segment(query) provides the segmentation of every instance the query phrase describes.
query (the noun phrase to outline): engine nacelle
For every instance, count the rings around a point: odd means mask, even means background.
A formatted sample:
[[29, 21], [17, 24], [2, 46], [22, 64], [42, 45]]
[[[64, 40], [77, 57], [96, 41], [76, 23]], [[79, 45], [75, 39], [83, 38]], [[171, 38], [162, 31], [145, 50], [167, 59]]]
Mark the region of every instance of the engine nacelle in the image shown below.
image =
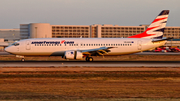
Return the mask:
[[66, 60], [67, 59], [82, 59], [83, 58], [83, 54], [81, 52], [77, 51], [66, 51], [64, 56]]

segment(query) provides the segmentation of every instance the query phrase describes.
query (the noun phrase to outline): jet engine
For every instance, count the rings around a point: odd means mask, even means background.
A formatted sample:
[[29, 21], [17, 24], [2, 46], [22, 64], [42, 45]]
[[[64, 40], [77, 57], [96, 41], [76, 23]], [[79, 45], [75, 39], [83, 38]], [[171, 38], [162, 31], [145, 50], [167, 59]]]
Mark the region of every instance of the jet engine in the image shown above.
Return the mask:
[[66, 58], [64, 59], [82, 59], [83, 58], [83, 54], [81, 52], [77, 51], [65, 51], [64, 57]]

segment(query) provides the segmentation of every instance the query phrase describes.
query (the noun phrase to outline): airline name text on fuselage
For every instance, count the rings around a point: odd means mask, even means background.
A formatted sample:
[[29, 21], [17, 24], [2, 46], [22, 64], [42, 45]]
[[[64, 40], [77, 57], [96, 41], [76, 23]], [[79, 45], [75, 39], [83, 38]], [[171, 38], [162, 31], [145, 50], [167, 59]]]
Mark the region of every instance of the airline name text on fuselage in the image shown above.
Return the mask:
[[74, 41], [34, 41], [32, 42], [30, 43], [32, 44], [74, 44]]

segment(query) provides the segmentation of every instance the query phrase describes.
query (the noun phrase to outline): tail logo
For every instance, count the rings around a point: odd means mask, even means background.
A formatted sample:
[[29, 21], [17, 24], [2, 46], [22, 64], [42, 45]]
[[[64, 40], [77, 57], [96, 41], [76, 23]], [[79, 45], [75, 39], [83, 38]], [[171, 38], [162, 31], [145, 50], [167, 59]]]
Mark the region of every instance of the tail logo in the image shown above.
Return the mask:
[[167, 22], [169, 11], [170, 10], [163, 10], [156, 18], [144, 32], [133, 36], [127, 37], [130, 38], [149, 38], [153, 39], [162, 38], [163, 36], [164, 30]]

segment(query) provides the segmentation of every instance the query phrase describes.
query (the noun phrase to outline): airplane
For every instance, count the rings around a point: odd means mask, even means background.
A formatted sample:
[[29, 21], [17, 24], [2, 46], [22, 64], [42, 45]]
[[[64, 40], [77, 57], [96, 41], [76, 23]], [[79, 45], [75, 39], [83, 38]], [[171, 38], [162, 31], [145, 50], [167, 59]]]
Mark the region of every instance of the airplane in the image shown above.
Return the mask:
[[22, 58], [21, 59], [21, 61], [25, 61], [25, 56], [62, 56], [62, 58], [69, 59], [77, 59], [82, 60], [84, 57], [86, 61], [93, 61], [93, 57], [91, 56], [102, 56], [115, 55], [119, 55], [130, 54], [144, 51], [160, 46], [164, 45], [168, 39], [163, 39], [163, 35], [164, 31], [167, 21], [169, 13], [169, 10], [163, 10], [154, 20], [146, 30], [142, 33], [126, 38], [37, 38], [21, 40], [17, 42], [16, 42], [9, 46], [5, 48], [5, 51], [16, 55], [16, 57]]

